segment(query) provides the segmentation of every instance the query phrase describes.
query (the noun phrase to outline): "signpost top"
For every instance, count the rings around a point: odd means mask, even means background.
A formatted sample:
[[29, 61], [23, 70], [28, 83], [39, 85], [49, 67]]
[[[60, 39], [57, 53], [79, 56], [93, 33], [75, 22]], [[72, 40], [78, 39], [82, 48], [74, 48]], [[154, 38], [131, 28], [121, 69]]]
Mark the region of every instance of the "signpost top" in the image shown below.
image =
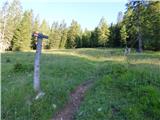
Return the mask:
[[43, 33], [34, 32], [32, 36], [36, 37], [40, 39], [44, 39], [42, 38], [48, 39], [48, 36], [41, 34]]

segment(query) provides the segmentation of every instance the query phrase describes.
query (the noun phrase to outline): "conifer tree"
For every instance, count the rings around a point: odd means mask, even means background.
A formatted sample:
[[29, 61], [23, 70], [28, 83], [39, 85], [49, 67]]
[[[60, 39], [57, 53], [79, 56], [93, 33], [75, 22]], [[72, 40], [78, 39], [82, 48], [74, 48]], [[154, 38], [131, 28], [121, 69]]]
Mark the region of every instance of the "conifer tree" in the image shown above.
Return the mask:
[[22, 19], [19, 25], [15, 31], [14, 33], [13, 40], [13, 50], [19, 50], [17, 51], [21, 50], [19, 51], [24, 50], [28, 50], [30, 49], [31, 37], [32, 30], [31, 29], [32, 15], [31, 11], [25, 11]]
[[109, 39], [109, 32], [110, 34], [109, 29], [105, 20], [104, 17], [100, 20], [100, 22], [98, 28], [98, 45], [103, 47], [106, 46], [106, 45], [109, 40], [108, 37]]
[[[32, 33], [34, 32], [39, 31], [39, 17], [37, 16], [33, 22]], [[33, 36], [31, 40], [31, 47], [32, 49], [36, 49], [36, 37]]]
[[144, 13], [144, 19], [145, 23], [144, 21], [142, 32], [143, 30], [143, 37], [142, 35], [144, 47], [145, 49], [156, 50], [160, 50], [160, 1], [149, 1], [146, 9]]
[[60, 25], [61, 38], [59, 46], [59, 48], [65, 48], [65, 46], [67, 39], [67, 30], [65, 21], [64, 22], [64, 19]]
[[1, 16], [2, 18], [0, 19], [0, 23], [2, 27], [0, 32], [2, 33], [0, 33], [2, 36], [2, 45], [4, 50], [12, 49], [12, 48], [11, 44], [14, 32], [16, 29], [18, 25], [21, 20], [22, 13], [22, 9], [21, 5], [20, 0], [13, 0], [11, 3], [7, 2], [5, 2], [4, 6], [3, 6], [1, 11], [0, 9]]
[[61, 35], [59, 26], [58, 22], [54, 22], [52, 25], [49, 37], [49, 48], [53, 49], [54, 48], [58, 49], [60, 45], [61, 39]]
[[127, 45], [127, 36], [128, 38], [125, 25], [124, 24], [121, 28], [120, 33], [121, 43], [121, 47], [124, 47], [122, 46]]
[[[49, 35], [50, 33], [49, 34], [50, 30], [49, 26], [46, 20], [44, 18], [40, 26], [39, 31], [40, 32], [46, 35]], [[43, 42], [43, 48], [48, 48], [49, 46], [49, 40], [48, 39], [44, 39]]]
[[90, 41], [91, 37], [91, 32], [86, 29], [85, 30], [82, 36], [82, 47], [91, 47]]
[[145, 5], [146, 2], [144, 1], [137, 1], [131, 0], [126, 4], [127, 6], [127, 11], [125, 12], [124, 21], [123, 21], [126, 26], [127, 31], [129, 36], [129, 43], [135, 46], [136, 48], [137, 46], [137, 51], [142, 52], [143, 42], [142, 38], [143, 34], [142, 29], [143, 29], [144, 17], [144, 12], [146, 8]]
[[75, 48], [77, 46], [76, 43], [76, 39], [79, 37], [80, 33], [80, 26], [76, 21], [72, 20], [71, 26], [69, 28], [67, 37], [67, 41], [65, 47], [68, 48]]

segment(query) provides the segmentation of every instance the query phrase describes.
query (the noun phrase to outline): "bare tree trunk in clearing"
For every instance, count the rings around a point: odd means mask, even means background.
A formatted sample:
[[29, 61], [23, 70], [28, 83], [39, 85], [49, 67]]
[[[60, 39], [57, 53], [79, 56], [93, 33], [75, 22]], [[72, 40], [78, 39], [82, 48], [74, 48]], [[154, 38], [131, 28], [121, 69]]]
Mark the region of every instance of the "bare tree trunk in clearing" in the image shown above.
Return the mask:
[[36, 52], [34, 64], [34, 89], [37, 94], [41, 92], [40, 81], [40, 77], [39, 73], [40, 69], [40, 60], [42, 45], [42, 39], [38, 38], [36, 39], [38, 39], [37, 43]]
[[140, 31], [139, 29], [138, 38], [138, 44], [139, 52], [142, 52], [142, 39], [140, 38], [142, 38], [141, 35]]

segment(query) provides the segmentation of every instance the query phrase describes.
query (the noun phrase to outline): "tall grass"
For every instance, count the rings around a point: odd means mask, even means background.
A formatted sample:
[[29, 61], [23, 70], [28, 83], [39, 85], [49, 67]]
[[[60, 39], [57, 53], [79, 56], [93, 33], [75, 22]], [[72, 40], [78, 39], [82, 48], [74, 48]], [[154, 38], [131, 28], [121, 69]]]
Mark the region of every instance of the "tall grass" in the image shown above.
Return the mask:
[[[160, 81], [159, 74], [159, 62], [160, 57], [159, 53], [153, 53], [148, 52], [140, 55], [134, 53], [128, 56], [127, 57], [123, 55], [123, 50], [119, 49], [75, 49], [73, 50], [57, 50], [43, 51], [41, 59], [41, 68], [40, 73], [41, 85], [42, 89], [45, 93], [45, 96], [41, 99], [35, 101], [35, 94], [33, 90], [33, 70], [34, 52], [10, 52], [2, 53], [2, 98], [2, 120], [47, 120], [51, 118], [58, 110], [62, 108], [67, 101], [70, 93], [72, 91], [80, 84], [87, 80], [91, 79], [96, 81], [94, 87], [86, 94], [86, 98], [79, 111], [76, 116], [77, 119], [87, 119], [85, 120], [100, 118], [100, 119], [109, 118], [109, 116], [112, 116], [111, 109], [109, 113], [109, 108], [115, 109], [110, 106], [109, 100], [115, 103], [114, 106], [118, 105], [120, 106], [123, 102], [127, 103], [123, 113], [114, 113], [119, 114], [123, 117], [127, 109], [136, 103], [125, 102], [125, 98], [126, 92], [131, 93], [128, 99], [134, 100], [134, 96], [137, 97], [137, 91], [141, 86], [145, 86], [142, 91], [150, 91], [155, 92], [153, 97], [155, 96], [159, 98], [156, 92], [159, 88]], [[150, 113], [158, 116], [159, 107], [157, 107], [154, 113]], [[127, 115], [132, 117], [131, 114], [133, 112], [126, 112]], [[133, 93], [129, 91], [130, 88], [135, 89]], [[137, 62], [142, 60], [146, 60], [149, 62]], [[94, 114], [96, 110], [101, 111], [97, 114]], [[123, 100], [118, 103], [118, 99]], [[107, 109], [102, 108], [107, 105]], [[141, 112], [141, 107], [137, 109]], [[154, 105], [158, 105], [155, 101]], [[117, 119], [121, 116], [117, 115]], [[131, 95], [134, 95], [132, 99]], [[107, 97], [111, 96], [110, 99]], [[147, 98], [141, 98], [144, 99], [149, 99]]]

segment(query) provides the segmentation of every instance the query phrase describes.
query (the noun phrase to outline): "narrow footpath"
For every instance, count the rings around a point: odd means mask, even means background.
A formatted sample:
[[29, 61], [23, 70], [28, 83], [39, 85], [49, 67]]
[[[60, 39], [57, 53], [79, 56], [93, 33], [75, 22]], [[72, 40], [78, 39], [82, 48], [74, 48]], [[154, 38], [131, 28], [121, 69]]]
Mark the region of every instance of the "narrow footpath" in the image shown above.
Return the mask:
[[80, 85], [70, 94], [70, 98], [68, 102], [61, 111], [60, 111], [55, 114], [53, 119], [51, 120], [73, 120], [74, 118], [74, 116], [80, 105], [83, 100], [85, 93], [91, 86], [93, 82], [92, 80], [88, 80], [90, 81], [85, 81], [84, 83]]

